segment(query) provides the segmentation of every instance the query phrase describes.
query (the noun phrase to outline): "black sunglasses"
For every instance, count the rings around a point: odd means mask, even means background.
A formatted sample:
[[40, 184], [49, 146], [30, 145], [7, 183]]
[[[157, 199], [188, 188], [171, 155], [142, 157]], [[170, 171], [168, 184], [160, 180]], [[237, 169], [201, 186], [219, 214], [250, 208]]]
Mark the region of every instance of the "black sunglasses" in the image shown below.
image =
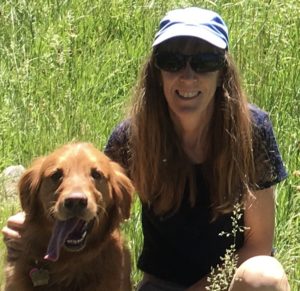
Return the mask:
[[157, 52], [155, 55], [155, 66], [164, 71], [171, 72], [177, 72], [186, 67], [188, 61], [193, 70], [197, 73], [203, 73], [216, 71], [224, 67], [225, 63], [225, 55], [218, 53], [201, 53], [193, 55], [187, 55], [179, 53], [167, 52]]

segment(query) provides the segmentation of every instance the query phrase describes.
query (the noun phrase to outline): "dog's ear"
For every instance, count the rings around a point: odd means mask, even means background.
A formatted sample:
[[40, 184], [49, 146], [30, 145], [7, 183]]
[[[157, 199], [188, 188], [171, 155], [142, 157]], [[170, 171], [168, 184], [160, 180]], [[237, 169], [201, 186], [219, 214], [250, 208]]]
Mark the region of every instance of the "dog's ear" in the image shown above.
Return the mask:
[[112, 161], [110, 161], [113, 170], [113, 174], [111, 178], [112, 186], [112, 194], [115, 201], [119, 209], [119, 213], [123, 219], [128, 219], [130, 216], [130, 210], [134, 189], [133, 185], [131, 181], [126, 175], [124, 171], [120, 165]]
[[22, 175], [18, 184], [19, 192], [19, 196], [21, 204], [22, 209], [26, 212], [24, 213], [34, 216], [36, 211], [37, 211], [38, 207], [35, 207], [37, 203], [36, 195], [37, 195], [41, 182], [41, 168], [44, 158], [42, 157], [43, 158], [39, 158], [33, 163], [31, 167], [27, 169], [23, 175]]

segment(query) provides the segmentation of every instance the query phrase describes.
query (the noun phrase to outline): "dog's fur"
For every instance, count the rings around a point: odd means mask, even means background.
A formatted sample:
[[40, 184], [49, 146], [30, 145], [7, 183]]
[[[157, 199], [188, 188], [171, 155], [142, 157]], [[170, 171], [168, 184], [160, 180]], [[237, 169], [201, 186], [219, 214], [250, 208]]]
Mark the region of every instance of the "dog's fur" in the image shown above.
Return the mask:
[[[49, 155], [36, 160], [20, 179], [19, 188], [21, 205], [26, 214], [24, 228], [21, 234], [21, 243], [24, 249], [17, 260], [7, 263], [5, 291], [34, 291], [126, 291], [131, 290], [130, 275], [130, 253], [124, 245], [119, 228], [121, 222], [129, 217], [133, 188], [131, 183], [120, 166], [112, 161], [89, 143], [75, 143], [63, 146]], [[55, 234], [54, 225], [62, 221], [71, 221], [74, 217], [79, 218], [81, 223], [77, 226], [72, 226], [79, 237], [64, 233], [64, 236], [77, 241], [84, 236], [85, 227], [81, 226], [84, 222], [88, 222], [85, 244], [69, 249], [64, 238], [60, 243], [61, 247], [57, 248], [57, 233]], [[33, 269], [44, 270], [49, 274], [49, 282], [45, 285], [33, 287], [33, 283], [29, 275]], [[53, 239], [56, 247], [50, 246]]]

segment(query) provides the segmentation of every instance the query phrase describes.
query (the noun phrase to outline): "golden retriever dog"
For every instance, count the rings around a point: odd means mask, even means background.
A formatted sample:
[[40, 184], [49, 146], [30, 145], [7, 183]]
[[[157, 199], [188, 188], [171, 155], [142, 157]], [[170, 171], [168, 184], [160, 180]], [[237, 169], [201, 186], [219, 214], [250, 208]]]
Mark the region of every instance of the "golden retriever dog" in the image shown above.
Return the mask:
[[24, 249], [17, 260], [7, 262], [5, 291], [119, 291], [131, 290], [130, 275], [130, 258], [129, 251], [125, 246], [120, 233], [120, 223], [129, 217], [133, 190], [133, 186], [120, 166], [111, 160], [92, 145], [87, 143], [66, 144], [47, 156], [38, 158], [28, 170], [22, 176], [19, 183], [19, 190], [21, 205], [26, 215], [24, 229], [21, 233], [21, 242]]

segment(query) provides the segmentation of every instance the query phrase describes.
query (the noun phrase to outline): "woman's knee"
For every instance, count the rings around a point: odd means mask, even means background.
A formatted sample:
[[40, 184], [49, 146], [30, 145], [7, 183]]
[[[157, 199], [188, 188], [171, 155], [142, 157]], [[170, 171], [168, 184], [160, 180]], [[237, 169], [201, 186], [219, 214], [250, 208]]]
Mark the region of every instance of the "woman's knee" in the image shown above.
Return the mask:
[[289, 291], [290, 289], [288, 282], [287, 277], [284, 270], [282, 266], [275, 258], [268, 256], [256, 256], [245, 261], [237, 270], [231, 283], [229, 290], [232, 291], [240, 291], [238, 290], [247, 291], [253, 290], [270, 291]]

